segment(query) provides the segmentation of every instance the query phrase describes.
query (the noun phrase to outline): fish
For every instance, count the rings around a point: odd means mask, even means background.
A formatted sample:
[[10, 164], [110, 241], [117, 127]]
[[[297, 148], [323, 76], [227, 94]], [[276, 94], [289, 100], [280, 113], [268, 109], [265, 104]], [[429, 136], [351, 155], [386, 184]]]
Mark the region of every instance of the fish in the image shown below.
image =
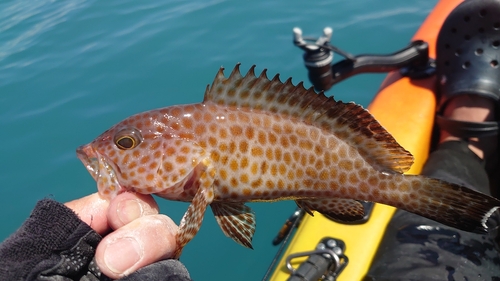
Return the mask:
[[424, 176], [402, 174], [413, 165], [413, 155], [398, 144], [394, 138], [366, 109], [352, 102], [346, 103], [305, 88], [302, 81], [295, 86], [290, 78], [282, 83], [278, 74], [269, 80], [266, 69], [259, 76], [255, 76], [255, 64], [243, 77], [238, 63], [227, 79], [224, 75], [224, 68], [220, 68], [211, 86], [207, 85], [202, 103], [177, 105], [148, 111], [131, 116], [113, 126], [90, 143], [77, 148], [77, 155], [96, 182], [99, 194], [105, 198], [111, 198], [125, 191], [156, 195], [169, 200], [191, 202], [179, 225], [175, 256], [179, 257], [184, 247], [199, 231], [206, 210], [209, 205], [223, 233], [241, 245], [250, 248], [256, 225], [255, 215], [245, 202], [269, 202], [281, 200], [295, 200], [297, 205], [312, 215], [314, 210], [328, 217], [344, 221], [356, 221], [364, 216], [362, 201], [371, 201], [396, 207], [465, 231], [484, 233], [488, 231], [488, 219], [500, 205], [499, 200], [468, 188]]

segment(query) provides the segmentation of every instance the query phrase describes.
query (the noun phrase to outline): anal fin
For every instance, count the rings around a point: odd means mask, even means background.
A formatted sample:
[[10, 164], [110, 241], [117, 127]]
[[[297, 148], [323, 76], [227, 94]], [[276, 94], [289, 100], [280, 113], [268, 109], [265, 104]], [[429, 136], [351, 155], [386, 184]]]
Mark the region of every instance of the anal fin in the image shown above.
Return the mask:
[[363, 205], [359, 202], [355, 200], [351, 199], [335, 198], [318, 198], [314, 199], [306, 199], [296, 200], [297, 205], [303, 209], [310, 214], [314, 211], [317, 211], [329, 218], [340, 221], [345, 222], [351, 222], [360, 220], [364, 218], [364, 209]]
[[213, 202], [210, 206], [220, 227], [224, 234], [243, 246], [253, 249], [251, 241], [255, 231], [256, 223], [254, 214], [250, 207], [247, 206], [242, 203], [225, 203]]

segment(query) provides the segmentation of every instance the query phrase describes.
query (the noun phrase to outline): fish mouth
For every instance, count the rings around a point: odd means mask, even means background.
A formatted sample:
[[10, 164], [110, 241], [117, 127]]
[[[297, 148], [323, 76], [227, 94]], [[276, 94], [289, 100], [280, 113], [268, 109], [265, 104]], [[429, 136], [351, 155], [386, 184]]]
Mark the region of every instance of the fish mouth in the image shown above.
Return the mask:
[[89, 145], [83, 145], [81, 146], [76, 149], [77, 156], [82, 162], [85, 166], [88, 172], [89, 172], [96, 182], [98, 181], [99, 171], [99, 162], [97, 156], [97, 154], [93, 148]]

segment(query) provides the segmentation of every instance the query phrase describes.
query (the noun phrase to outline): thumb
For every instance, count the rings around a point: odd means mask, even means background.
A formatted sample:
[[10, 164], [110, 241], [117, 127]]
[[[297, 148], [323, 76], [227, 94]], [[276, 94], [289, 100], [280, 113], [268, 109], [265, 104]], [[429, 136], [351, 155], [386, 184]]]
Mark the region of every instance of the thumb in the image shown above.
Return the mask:
[[96, 262], [102, 272], [110, 278], [117, 279], [127, 275], [145, 266], [167, 258], [171, 257], [177, 247], [175, 237], [178, 229], [176, 225], [169, 217], [162, 215], [149, 215], [137, 219], [107, 235], [98, 246], [96, 250]]

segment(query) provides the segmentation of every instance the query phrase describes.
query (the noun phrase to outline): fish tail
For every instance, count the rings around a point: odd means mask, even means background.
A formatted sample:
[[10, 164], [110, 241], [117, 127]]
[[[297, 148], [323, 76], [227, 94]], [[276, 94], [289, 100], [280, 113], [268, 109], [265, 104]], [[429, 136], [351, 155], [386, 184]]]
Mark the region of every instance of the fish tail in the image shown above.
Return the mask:
[[409, 200], [400, 200], [401, 206], [397, 207], [461, 230], [478, 233], [487, 233], [488, 229], [492, 227], [489, 222], [490, 218], [500, 206], [500, 201], [497, 199], [474, 190], [459, 185], [436, 179], [428, 178], [421, 176], [411, 176], [403, 175], [410, 187], [408, 195]]

